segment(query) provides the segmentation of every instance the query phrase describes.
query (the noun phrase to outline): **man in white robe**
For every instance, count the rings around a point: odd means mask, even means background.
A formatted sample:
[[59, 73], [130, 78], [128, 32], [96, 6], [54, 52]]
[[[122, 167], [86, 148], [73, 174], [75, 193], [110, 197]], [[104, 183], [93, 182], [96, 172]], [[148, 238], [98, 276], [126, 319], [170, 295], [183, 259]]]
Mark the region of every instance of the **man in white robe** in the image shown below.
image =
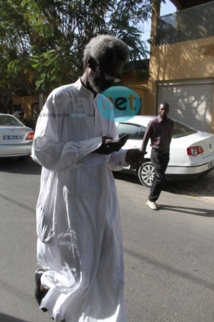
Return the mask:
[[[144, 155], [138, 150], [119, 150], [125, 142], [117, 143], [117, 133], [113, 117], [113, 109], [106, 98], [99, 93], [111, 86], [120, 75], [123, 64], [128, 58], [128, 48], [125, 43], [114, 37], [107, 35], [101, 35], [91, 39], [84, 52], [84, 75], [74, 83], [57, 88], [49, 96], [39, 116], [36, 128], [32, 151], [32, 158], [42, 166], [40, 191], [36, 209], [37, 221], [37, 255], [38, 263], [42, 269], [36, 271], [36, 297], [41, 309], [50, 312], [55, 321], [78, 322], [127, 322], [123, 295], [124, 283], [124, 270], [121, 225], [117, 195], [112, 170], [119, 170], [128, 163], [141, 163]], [[108, 109], [108, 113], [104, 117], [99, 108]]]

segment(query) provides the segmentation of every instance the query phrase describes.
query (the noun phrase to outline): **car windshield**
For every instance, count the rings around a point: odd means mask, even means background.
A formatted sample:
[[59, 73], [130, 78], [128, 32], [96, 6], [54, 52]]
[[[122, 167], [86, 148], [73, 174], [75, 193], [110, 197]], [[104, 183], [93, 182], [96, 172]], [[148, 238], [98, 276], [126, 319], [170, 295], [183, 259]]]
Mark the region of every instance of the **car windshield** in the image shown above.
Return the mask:
[[9, 115], [0, 115], [0, 126], [16, 126], [21, 127], [23, 126], [21, 122], [17, 119], [16, 118]]
[[175, 138], [179, 138], [192, 134], [196, 133], [198, 132], [194, 129], [184, 124], [178, 122], [174, 120], [174, 126], [172, 138], [177, 139]]

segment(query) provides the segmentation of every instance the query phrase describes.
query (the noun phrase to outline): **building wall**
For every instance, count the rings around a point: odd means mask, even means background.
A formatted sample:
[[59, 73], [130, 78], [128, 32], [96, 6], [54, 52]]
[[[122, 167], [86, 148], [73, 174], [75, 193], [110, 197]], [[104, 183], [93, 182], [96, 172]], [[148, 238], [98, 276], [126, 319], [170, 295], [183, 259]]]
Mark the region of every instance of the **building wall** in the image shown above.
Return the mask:
[[[148, 83], [148, 93], [146, 99], [147, 105], [146, 110], [150, 109], [150, 113], [156, 114], [157, 83], [158, 81], [195, 80], [204, 81], [202, 80], [214, 79], [214, 37], [210, 37], [191, 41], [167, 45], [155, 46], [152, 47], [152, 53], [150, 59], [150, 77]], [[209, 131], [214, 132], [214, 101], [213, 99], [212, 114], [212, 118]]]
[[208, 38], [199, 39], [197, 40], [180, 43], [157, 46], [152, 48], [152, 54], [150, 60], [150, 73], [151, 77], [150, 81], [163, 80], [175, 80], [199, 78], [208, 78], [214, 76], [214, 37], [210, 37]]
[[[147, 114], [156, 114], [157, 110], [157, 82], [164, 81], [175, 81], [198, 80], [202, 82], [205, 80], [214, 79], [214, 37], [209, 37], [172, 44], [168, 44], [157, 46], [151, 44], [151, 50], [149, 71], [150, 75], [148, 82], [146, 97], [145, 99], [146, 103], [145, 110], [150, 112]], [[151, 36], [154, 40], [156, 35], [155, 33], [157, 17], [159, 16], [159, 9], [153, 11], [152, 24], [152, 29]], [[214, 132], [214, 100], [213, 98], [212, 117], [210, 128], [211, 132]]]
[[34, 104], [38, 104], [38, 100], [35, 98], [31, 96], [27, 96], [19, 97], [14, 96], [12, 100], [13, 105], [18, 105], [20, 104], [23, 109], [25, 114], [25, 118], [27, 118], [27, 119], [32, 117], [32, 107]]
[[148, 114], [149, 110], [146, 110], [146, 106], [147, 92], [148, 92], [147, 88], [148, 84], [147, 85], [148, 80], [139, 80], [136, 73], [132, 72], [133, 73], [129, 73], [123, 76], [122, 83], [121, 85], [128, 87], [136, 92], [140, 98], [141, 102], [141, 108], [139, 114], [143, 115], [144, 114]]

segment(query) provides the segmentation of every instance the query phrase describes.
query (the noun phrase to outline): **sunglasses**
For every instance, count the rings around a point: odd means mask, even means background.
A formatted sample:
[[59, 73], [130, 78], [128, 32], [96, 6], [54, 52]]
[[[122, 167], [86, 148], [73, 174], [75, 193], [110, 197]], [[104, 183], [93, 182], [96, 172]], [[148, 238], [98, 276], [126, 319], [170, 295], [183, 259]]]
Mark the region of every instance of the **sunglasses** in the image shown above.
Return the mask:
[[112, 74], [114, 73], [106, 73], [102, 66], [99, 64], [98, 66], [100, 70], [104, 76], [104, 78], [108, 81], [115, 83], [117, 83], [121, 81], [121, 80], [120, 76], [114, 75]]

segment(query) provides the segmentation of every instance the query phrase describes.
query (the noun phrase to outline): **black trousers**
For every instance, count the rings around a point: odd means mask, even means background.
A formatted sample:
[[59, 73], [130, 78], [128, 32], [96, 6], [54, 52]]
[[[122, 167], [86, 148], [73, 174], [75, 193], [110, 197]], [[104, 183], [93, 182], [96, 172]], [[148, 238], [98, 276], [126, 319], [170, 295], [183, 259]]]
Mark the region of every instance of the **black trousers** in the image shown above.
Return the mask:
[[154, 202], [158, 199], [163, 187], [165, 180], [165, 172], [167, 168], [167, 166], [169, 162], [169, 152], [164, 153], [160, 150], [156, 149], [152, 149], [151, 156], [151, 161], [155, 169], [155, 173], [154, 178], [151, 189], [150, 190], [149, 200]]

